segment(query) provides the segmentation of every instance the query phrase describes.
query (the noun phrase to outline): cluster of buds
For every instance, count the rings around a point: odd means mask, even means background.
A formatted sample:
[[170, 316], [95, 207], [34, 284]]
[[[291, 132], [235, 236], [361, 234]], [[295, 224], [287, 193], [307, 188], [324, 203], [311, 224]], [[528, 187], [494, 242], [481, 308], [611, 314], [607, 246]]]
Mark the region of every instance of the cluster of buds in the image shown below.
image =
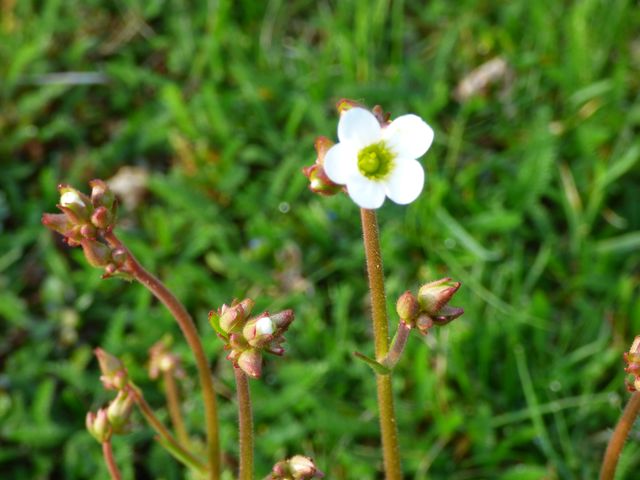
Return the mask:
[[94, 267], [104, 268], [106, 277], [117, 275], [129, 278], [122, 269], [126, 259], [126, 252], [120, 248], [113, 248], [103, 241], [103, 236], [112, 231], [115, 225], [117, 209], [117, 202], [115, 196], [104, 181], [96, 179], [89, 182], [92, 189], [90, 197], [67, 185], [59, 185], [60, 200], [57, 206], [63, 213], [59, 214], [53, 214], [45, 213], [42, 218], [42, 223], [48, 228], [62, 235], [69, 246], [81, 246], [88, 261]]
[[86, 427], [90, 434], [100, 443], [108, 442], [113, 434], [122, 434], [130, 431], [130, 417], [135, 401], [131, 388], [126, 369], [119, 359], [103, 350], [98, 348], [95, 352], [102, 374], [100, 379], [107, 390], [118, 390], [117, 396], [109, 403], [107, 407], [101, 408], [95, 413], [89, 412], [86, 418]]
[[211, 311], [209, 315], [209, 321], [218, 335], [225, 343], [225, 349], [230, 351], [226, 358], [248, 375], [254, 378], [260, 377], [262, 370], [262, 356], [263, 352], [281, 355], [285, 352], [281, 344], [285, 341], [283, 335], [294, 319], [293, 310], [286, 310], [273, 315], [266, 312], [252, 318], [250, 316], [254, 303], [252, 299], [246, 299], [241, 302], [234, 301], [230, 306], [224, 305], [216, 311]]
[[423, 334], [427, 334], [429, 329], [435, 325], [442, 326], [461, 316], [465, 311], [461, 308], [451, 306], [447, 304], [460, 287], [460, 282], [454, 282], [449, 278], [444, 278], [439, 280], [425, 284], [419, 289], [417, 297], [408, 291], [399, 298], [396, 307], [397, 313], [402, 321], [411, 327], [415, 327]]
[[166, 337], [154, 344], [149, 350], [149, 377], [154, 380], [159, 378], [162, 374], [169, 373], [177, 377], [184, 377], [185, 374], [181, 366], [179, 357], [170, 351], [171, 338]]
[[626, 381], [627, 389], [631, 392], [640, 391], [640, 336], [636, 336], [629, 351], [624, 353], [624, 360], [627, 365], [625, 371], [631, 378]]
[[324, 158], [328, 150], [333, 146], [333, 142], [326, 137], [322, 136], [317, 138], [314, 145], [317, 155], [316, 161], [313, 165], [303, 168], [302, 171], [309, 181], [309, 189], [314, 193], [325, 196], [332, 196], [342, 191], [342, 186], [331, 181], [324, 170]]
[[272, 472], [264, 480], [307, 480], [315, 478], [324, 478], [324, 473], [318, 470], [311, 458], [300, 455], [295, 455], [292, 458], [278, 462], [273, 468]]

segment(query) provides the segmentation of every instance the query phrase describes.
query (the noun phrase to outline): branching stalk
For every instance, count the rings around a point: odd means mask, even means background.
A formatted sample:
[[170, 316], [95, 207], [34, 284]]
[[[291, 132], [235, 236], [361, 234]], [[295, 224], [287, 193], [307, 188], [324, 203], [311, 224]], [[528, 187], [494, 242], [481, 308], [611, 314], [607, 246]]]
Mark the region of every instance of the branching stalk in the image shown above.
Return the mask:
[[212, 374], [193, 320], [182, 304], [166, 287], [162, 282], [149, 272], [145, 270], [129, 250], [122, 243], [113, 232], [108, 232], [105, 236], [105, 240], [114, 248], [121, 248], [126, 254], [126, 269], [142, 284], [158, 298], [173, 315], [194, 355], [198, 370], [200, 383], [202, 388], [206, 420], [209, 472], [209, 480], [216, 480], [220, 479], [220, 456], [219, 433], [216, 397], [212, 379]]
[[253, 480], [253, 424], [250, 394], [247, 375], [239, 368], [234, 367], [237, 392], [239, 424], [239, 445], [240, 449], [239, 470], [239, 480]]
[[[387, 356], [389, 349], [388, 321], [386, 307], [386, 299], [384, 285], [384, 276], [376, 214], [374, 210], [361, 209], [361, 217], [372, 308], [372, 318], [376, 360], [380, 361]], [[385, 474], [386, 480], [398, 480], [402, 479], [398, 442], [398, 438], [392, 391], [391, 374], [387, 375], [376, 374], [376, 378]]]
[[393, 339], [387, 355], [379, 362], [389, 369], [393, 369], [398, 362], [405, 348], [412, 327], [410, 326], [401, 319], [398, 324], [398, 328], [396, 334]]
[[640, 392], [635, 392], [630, 398], [620, 418], [612, 435], [606, 450], [600, 472], [600, 480], [613, 480], [621, 452], [629, 433], [635, 422], [640, 411]]
[[202, 473], [207, 471], [207, 467], [191, 453], [185, 449], [156, 416], [152, 409], [141, 394], [136, 387], [129, 385], [128, 391], [140, 409], [141, 412], [147, 421], [157, 434], [162, 438], [163, 442], [170, 446], [171, 450], [179, 453], [179, 459], [184, 462], [190, 467]]

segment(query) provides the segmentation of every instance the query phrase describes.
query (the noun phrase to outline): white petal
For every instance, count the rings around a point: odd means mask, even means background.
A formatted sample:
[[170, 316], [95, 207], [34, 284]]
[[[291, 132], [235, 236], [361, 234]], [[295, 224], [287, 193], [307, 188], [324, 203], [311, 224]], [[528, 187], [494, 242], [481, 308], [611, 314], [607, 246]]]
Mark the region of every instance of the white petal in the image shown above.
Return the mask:
[[381, 133], [391, 148], [397, 155], [402, 157], [416, 159], [424, 155], [431, 145], [434, 138], [434, 133], [430, 126], [422, 120], [419, 116], [413, 114], [409, 114], [398, 117], [388, 126]]
[[332, 146], [325, 155], [324, 160], [324, 170], [328, 177], [335, 183], [343, 185], [347, 183], [347, 180], [357, 173], [357, 148], [347, 142], [343, 142]]
[[425, 173], [422, 166], [417, 160], [396, 158], [397, 165], [385, 183], [386, 185], [386, 194], [390, 199], [396, 203], [404, 205], [413, 202], [419, 195], [423, 189]]
[[268, 317], [263, 317], [258, 320], [255, 325], [256, 329], [256, 333], [259, 335], [271, 335], [274, 331], [274, 326], [271, 318], [267, 316]]
[[80, 207], [84, 207], [85, 205], [83, 201], [78, 193], [74, 191], [67, 191], [61, 195], [60, 200], [60, 205], [65, 207], [69, 207], [74, 204]]
[[351, 178], [347, 185], [348, 194], [355, 203], [362, 208], [369, 209], [377, 209], [383, 204], [385, 197], [385, 185], [380, 182], [375, 182], [368, 179], [361, 175], [356, 175]]
[[349, 142], [354, 144], [359, 148], [375, 143], [381, 139], [381, 128], [379, 122], [371, 112], [362, 108], [355, 107], [348, 110], [341, 115], [338, 126], [338, 137], [341, 142]]

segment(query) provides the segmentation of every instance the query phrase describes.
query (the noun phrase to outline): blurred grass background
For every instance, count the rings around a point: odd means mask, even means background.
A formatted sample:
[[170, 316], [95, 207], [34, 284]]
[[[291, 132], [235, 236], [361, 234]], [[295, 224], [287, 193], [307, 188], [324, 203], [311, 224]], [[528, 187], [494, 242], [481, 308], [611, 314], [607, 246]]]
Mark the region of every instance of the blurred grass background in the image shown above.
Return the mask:
[[[171, 318], [141, 286], [106, 280], [40, 225], [41, 213], [55, 210], [57, 183], [71, 183], [84, 190], [89, 179], [114, 177], [122, 166], [136, 166], [150, 173], [143, 202], [122, 211], [121, 234], [145, 265], [164, 279], [195, 315], [214, 366], [220, 395], [223, 447], [229, 472], [233, 471], [236, 441], [232, 371], [206, 321], [208, 311], [235, 297], [255, 297], [258, 310], [296, 309], [286, 357], [269, 359], [264, 380], [252, 382], [257, 436], [257, 476], [262, 478], [277, 459], [299, 452], [313, 456], [330, 479], [380, 479], [374, 383], [369, 369], [352, 358], [354, 350], [371, 353], [358, 209], [345, 197], [320, 198], [311, 194], [299, 169], [314, 162], [313, 141], [316, 135], [336, 136], [334, 102], [343, 96], [383, 107], [394, 115], [415, 111], [436, 128], [436, 144], [422, 161], [428, 173], [426, 189], [418, 201], [406, 208], [388, 202], [379, 212], [389, 300], [429, 280], [450, 274], [464, 284], [454, 303], [467, 311], [462, 318], [424, 339], [412, 338], [394, 381], [406, 479], [594, 479], [608, 436], [626, 398], [621, 356], [640, 329], [640, 10], [636, 1], [394, 1], [216, 0], [189, 3], [176, 0], [62, 1], [0, 0], [0, 472], [7, 479], [107, 479], [98, 444], [84, 431], [84, 414], [111, 398], [101, 388], [91, 350], [98, 345], [123, 357], [153, 406], [167, 419], [160, 388], [145, 378], [146, 349], [169, 332], [193, 379], [182, 383], [187, 420], [195, 437], [202, 434], [202, 408], [193, 365]], [[116, 456], [127, 478], [182, 478], [182, 469], [153, 443], [151, 431], [141, 425], [130, 436], [115, 438]], [[489, 86], [463, 99], [454, 89], [479, 66], [497, 57], [506, 63]], [[635, 430], [622, 458], [620, 478], [631, 478], [640, 466], [639, 434]]]

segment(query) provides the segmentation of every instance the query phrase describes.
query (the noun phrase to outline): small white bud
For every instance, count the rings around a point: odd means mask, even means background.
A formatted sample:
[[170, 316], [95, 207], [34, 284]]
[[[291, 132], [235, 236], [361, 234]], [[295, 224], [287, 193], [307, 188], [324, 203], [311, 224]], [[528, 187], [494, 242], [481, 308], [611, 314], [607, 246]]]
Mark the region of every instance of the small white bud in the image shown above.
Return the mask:
[[257, 335], [271, 335], [274, 331], [274, 326], [272, 321], [270, 317], [265, 316], [257, 320], [255, 327]]
[[69, 207], [75, 204], [81, 207], [85, 207], [85, 204], [78, 193], [74, 191], [67, 191], [61, 195], [60, 200], [60, 204], [65, 207]]

